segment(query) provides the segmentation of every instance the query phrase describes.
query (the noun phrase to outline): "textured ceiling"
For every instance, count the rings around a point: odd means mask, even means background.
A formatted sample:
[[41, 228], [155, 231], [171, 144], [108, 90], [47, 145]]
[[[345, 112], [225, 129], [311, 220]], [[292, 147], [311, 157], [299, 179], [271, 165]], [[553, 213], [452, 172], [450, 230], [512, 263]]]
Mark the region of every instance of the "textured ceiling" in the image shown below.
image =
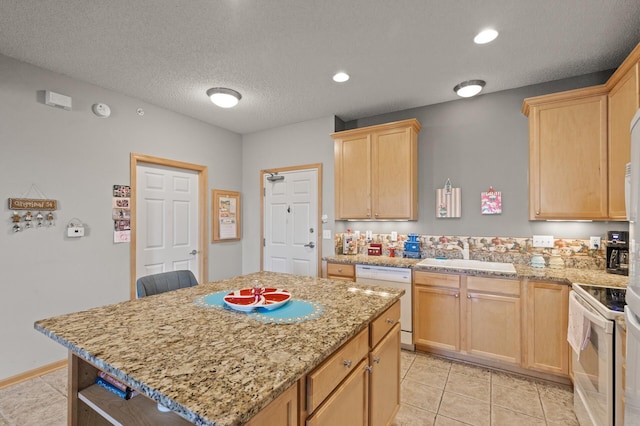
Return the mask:
[[[640, 0], [369, 0], [207, 0], [112, 0], [100, 2], [84, 0], [0, 0], [0, 53], [10, 57], [161, 106], [235, 132], [243, 134], [330, 115], [349, 120], [457, 99], [451, 88], [467, 78], [487, 80], [484, 94], [616, 67], [640, 40]], [[243, 98], [237, 107], [225, 111], [211, 104], [204, 92], [217, 85], [241, 91]], [[476, 33], [487, 26], [500, 30], [500, 37], [491, 44], [480, 46], [471, 41]], [[338, 70], [348, 71], [351, 81], [336, 85], [330, 78]]]

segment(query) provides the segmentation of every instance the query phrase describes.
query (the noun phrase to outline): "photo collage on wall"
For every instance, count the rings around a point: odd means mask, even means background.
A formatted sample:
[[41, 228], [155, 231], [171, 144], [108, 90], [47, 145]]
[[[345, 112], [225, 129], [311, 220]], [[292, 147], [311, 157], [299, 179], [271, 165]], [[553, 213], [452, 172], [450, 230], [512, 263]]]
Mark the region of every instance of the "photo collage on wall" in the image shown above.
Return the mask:
[[113, 185], [113, 195], [112, 216], [114, 223], [114, 243], [130, 242], [130, 186], [124, 185]]

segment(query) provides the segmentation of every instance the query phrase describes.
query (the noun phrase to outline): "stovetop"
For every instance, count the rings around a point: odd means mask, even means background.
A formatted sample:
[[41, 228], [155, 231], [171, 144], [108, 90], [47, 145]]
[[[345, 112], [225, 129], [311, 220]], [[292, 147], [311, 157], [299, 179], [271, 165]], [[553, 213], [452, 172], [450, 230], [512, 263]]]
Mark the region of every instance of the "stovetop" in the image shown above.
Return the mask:
[[591, 299], [591, 303], [595, 302], [601, 304], [608, 312], [603, 312], [608, 318], [613, 319], [616, 315], [623, 314], [624, 310], [626, 290], [625, 288], [608, 287], [585, 284], [573, 284], [575, 290], [577, 286], [582, 291], [578, 291], [578, 293]]

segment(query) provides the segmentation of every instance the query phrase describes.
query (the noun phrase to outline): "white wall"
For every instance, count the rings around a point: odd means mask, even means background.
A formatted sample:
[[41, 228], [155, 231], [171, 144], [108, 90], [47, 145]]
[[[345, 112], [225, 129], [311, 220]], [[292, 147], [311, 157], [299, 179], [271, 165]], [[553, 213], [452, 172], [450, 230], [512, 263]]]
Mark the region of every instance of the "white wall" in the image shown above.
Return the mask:
[[[331, 116], [264, 131], [243, 135], [243, 214], [242, 269], [243, 273], [255, 272], [260, 269], [260, 188], [260, 172], [267, 169], [319, 163], [323, 164], [322, 199], [322, 212], [328, 215], [329, 221], [323, 225], [323, 229], [334, 230], [334, 196], [333, 139], [329, 136], [334, 130], [335, 118]], [[332, 240], [322, 240], [322, 256], [332, 255], [334, 251]], [[318, 233], [322, 237], [322, 229]]]
[[[3, 228], [0, 239], [1, 266], [0, 291], [0, 380], [66, 358], [66, 350], [32, 328], [35, 320], [129, 299], [129, 244], [113, 244], [111, 212], [112, 184], [130, 184], [129, 153], [133, 152], [209, 166], [209, 187], [241, 191], [242, 138], [236, 134], [105, 89], [71, 79], [0, 55], [0, 196], [2, 200]], [[59, 200], [55, 227], [12, 233], [7, 198], [24, 196], [34, 183], [48, 198]], [[241, 274], [242, 245], [237, 242], [209, 245], [209, 279], [213, 280]], [[69, 112], [43, 105], [42, 90], [50, 90], [73, 97], [73, 111]], [[77, 218], [88, 225], [88, 236], [78, 239], [65, 239], [65, 227], [71, 218]], [[91, 104], [102, 101], [112, 108], [112, 117], [100, 120], [91, 111]], [[146, 114], [141, 117], [136, 114], [137, 107], [142, 107]]]

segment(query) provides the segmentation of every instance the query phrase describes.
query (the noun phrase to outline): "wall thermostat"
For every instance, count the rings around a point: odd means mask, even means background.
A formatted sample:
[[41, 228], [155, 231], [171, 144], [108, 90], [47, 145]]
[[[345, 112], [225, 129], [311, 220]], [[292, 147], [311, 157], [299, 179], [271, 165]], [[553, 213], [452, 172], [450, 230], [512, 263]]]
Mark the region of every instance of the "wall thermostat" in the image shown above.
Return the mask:
[[110, 116], [111, 112], [110, 108], [108, 105], [101, 103], [97, 103], [92, 106], [92, 111], [93, 109], [94, 114], [101, 118], [106, 118]]

